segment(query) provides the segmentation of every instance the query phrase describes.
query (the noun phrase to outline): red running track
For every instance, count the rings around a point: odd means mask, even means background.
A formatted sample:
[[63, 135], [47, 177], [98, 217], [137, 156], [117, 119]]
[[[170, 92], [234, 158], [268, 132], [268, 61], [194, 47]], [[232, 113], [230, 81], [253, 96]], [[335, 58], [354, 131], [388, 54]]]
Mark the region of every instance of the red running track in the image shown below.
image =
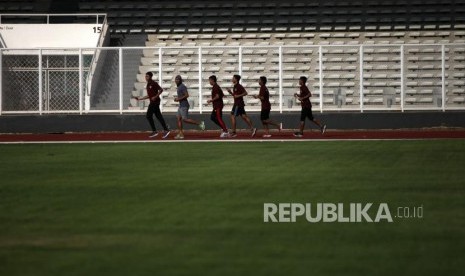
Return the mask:
[[[237, 138], [219, 139], [220, 131], [207, 131], [203, 132], [197, 131], [185, 131], [185, 141], [208, 140], [214, 141], [217, 140], [242, 140], [248, 140], [252, 141], [257, 140], [261, 141], [266, 140], [359, 140], [382, 139], [465, 139], [465, 129], [428, 129], [426, 130], [375, 130], [333, 131], [329, 130], [323, 135], [316, 131], [306, 131], [303, 138], [295, 138], [292, 131], [272, 132], [272, 138], [262, 138], [263, 133], [259, 130], [254, 138], [250, 137], [250, 132], [245, 131], [239, 132]], [[162, 139], [160, 135], [154, 138], [148, 138], [149, 132], [128, 132], [96, 133], [74, 133], [52, 134], [0, 134], [0, 143], [42, 142], [64, 142], [107, 141], [111, 142], [126, 141], [173, 141], [177, 131], [173, 131], [167, 139]]]

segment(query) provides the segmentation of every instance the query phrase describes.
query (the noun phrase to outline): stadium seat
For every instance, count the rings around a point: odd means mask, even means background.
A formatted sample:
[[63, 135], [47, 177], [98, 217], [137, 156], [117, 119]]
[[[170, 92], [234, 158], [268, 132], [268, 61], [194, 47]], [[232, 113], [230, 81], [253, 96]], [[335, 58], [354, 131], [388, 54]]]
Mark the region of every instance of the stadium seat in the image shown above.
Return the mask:
[[[365, 6], [364, 1], [345, 1], [336, 4], [300, 1], [287, 3], [203, 2], [190, 3], [106, 1], [90, 4], [82, 0], [79, 4], [81, 11], [90, 11], [96, 7], [110, 11], [112, 20], [122, 30], [145, 32], [144, 24], [149, 24], [154, 33], [147, 36], [146, 46], [157, 47], [165, 47], [202, 46], [203, 71], [228, 75], [238, 72], [239, 50], [231, 47], [243, 46], [243, 76], [253, 72], [254, 78], [261, 73], [270, 73], [278, 81], [279, 59], [278, 52], [273, 46], [283, 45], [283, 77], [297, 78], [298, 74], [318, 75], [318, 47], [288, 47], [294, 45], [355, 45], [352, 47], [330, 48], [324, 47], [323, 67], [324, 79], [339, 81], [340, 85], [353, 86], [352, 80], [359, 77], [359, 44], [372, 45], [412, 42], [423, 43], [430, 41], [461, 41], [465, 36], [465, 24], [459, 21], [433, 23], [426, 15], [422, 18], [419, 1], [412, 5], [407, 1], [396, 1], [392, 7], [388, 6], [381, 13], [372, 5]], [[364, 76], [376, 85], [388, 85], [400, 80], [400, 47], [364, 47]], [[440, 78], [440, 47], [405, 46], [405, 72], [410, 81], [430, 80], [434, 86]], [[172, 76], [174, 71], [189, 73], [198, 71], [198, 51], [173, 49], [163, 50], [163, 75]], [[451, 49], [447, 54], [446, 64], [450, 80], [463, 80], [464, 74], [453, 70], [465, 70], [463, 52]], [[139, 70], [158, 70], [158, 50], [145, 50], [140, 62]], [[144, 72], [137, 72], [135, 81], [143, 82]], [[450, 82], [450, 87], [463, 87], [458, 83]], [[246, 46], [268, 46], [260, 48], [246, 48]], [[293, 88], [296, 79], [289, 79]], [[208, 48], [213, 45], [219, 48]], [[229, 83], [230, 76], [226, 76]]]

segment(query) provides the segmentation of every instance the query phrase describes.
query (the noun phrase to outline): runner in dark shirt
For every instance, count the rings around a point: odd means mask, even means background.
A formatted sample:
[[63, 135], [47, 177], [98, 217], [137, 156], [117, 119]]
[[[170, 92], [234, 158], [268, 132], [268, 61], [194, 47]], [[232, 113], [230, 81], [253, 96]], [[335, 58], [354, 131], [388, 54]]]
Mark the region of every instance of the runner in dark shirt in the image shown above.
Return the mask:
[[281, 125], [270, 120], [270, 118], [271, 104], [269, 99], [270, 95], [267, 86], [266, 88], [267, 79], [265, 76], [261, 76], [258, 82], [260, 86], [260, 90], [258, 95], [256, 95], [252, 96], [256, 99], [260, 99], [261, 103], [261, 113], [260, 117], [265, 130], [265, 135], [264, 133], [263, 137], [266, 138], [272, 137], [269, 133], [269, 125], [271, 125], [276, 126], [280, 131], [281, 129]]
[[247, 92], [243, 86], [239, 82], [241, 78], [239, 75], [234, 75], [232, 79], [233, 86], [233, 90], [228, 88], [227, 91], [232, 95], [234, 99], [234, 103], [233, 108], [231, 112], [231, 116], [232, 130], [231, 137], [237, 137], [236, 130], [236, 117], [241, 116], [243, 120], [247, 123], [252, 133], [251, 137], [254, 137], [257, 129], [253, 127], [252, 123], [250, 119], [247, 115], [245, 111], [245, 105], [243, 97], [247, 95]]
[[295, 93], [294, 95], [301, 103], [302, 108], [301, 112], [300, 121], [300, 128], [299, 132], [295, 132], [294, 135], [296, 137], [302, 137], [306, 118], [307, 118], [319, 127], [321, 134], [324, 134], [326, 129], [326, 124], [322, 124], [319, 120], [314, 119], [312, 112], [312, 105], [310, 101], [310, 97], [312, 96], [310, 91], [306, 85], [307, 78], [303, 76], [299, 80], [300, 90], [300, 94]]
[[209, 77], [209, 82], [211, 86], [212, 84], [212, 93], [211, 97], [212, 98], [207, 101], [208, 104], [212, 103], [213, 105], [213, 110], [211, 114], [211, 120], [221, 128], [223, 132], [221, 133], [220, 138], [228, 138], [229, 134], [225, 124], [222, 118], [223, 102], [223, 100], [224, 94], [221, 88], [217, 83], [217, 79], [215, 75], [213, 75]]
[[147, 95], [143, 97], [133, 97], [137, 100], [143, 100], [150, 99], [150, 103], [147, 110], [146, 117], [151, 127], [152, 131], [151, 135], [148, 137], [151, 138], [155, 137], [159, 134], [157, 133], [153, 117], [154, 114], [164, 129], [163, 138], [167, 138], [169, 136], [170, 132], [161, 113], [160, 108], [160, 96], [163, 90], [156, 81], [152, 80], [153, 74], [152, 72], [147, 72], [145, 76], [145, 80], [147, 81], [146, 91], [147, 89]]

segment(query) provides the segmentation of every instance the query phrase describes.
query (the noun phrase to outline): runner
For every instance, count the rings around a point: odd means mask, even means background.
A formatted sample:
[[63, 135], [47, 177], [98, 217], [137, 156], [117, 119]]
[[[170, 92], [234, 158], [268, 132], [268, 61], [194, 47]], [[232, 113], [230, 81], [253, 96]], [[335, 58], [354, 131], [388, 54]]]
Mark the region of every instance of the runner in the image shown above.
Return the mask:
[[192, 119], [188, 118], [188, 114], [190, 106], [187, 100], [189, 96], [187, 88], [183, 83], [182, 77], [178, 74], [175, 78], [175, 82], [177, 86], [177, 95], [175, 98], [175, 102], [179, 102], [179, 106], [177, 115], [177, 119], [178, 133], [175, 137], [175, 139], [184, 139], [183, 122], [190, 124], [197, 125], [201, 130], [205, 130], [205, 125], [204, 121], [198, 122]]
[[307, 118], [319, 127], [321, 134], [324, 134], [326, 129], [326, 124], [322, 124], [319, 120], [314, 119], [312, 112], [312, 105], [310, 101], [310, 97], [312, 96], [310, 91], [306, 85], [307, 78], [303, 76], [299, 80], [300, 90], [300, 94], [295, 93], [294, 95], [301, 103], [302, 108], [301, 112], [300, 121], [300, 128], [299, 132], [295, 132], [294, 135], [296, 137], [303, 137], [303, 131], [305, 126], [305, 122], [306, 118]]
[[207, 101], [208, 104], [212, 103], [213, 105], [213, 110], [211, 114], [211, 120], [221, 128], [223, 132], [221, 133], [220, 138], [228, 138], [229, 134], [225, 124], [222, 118], [223, 103], [222, 99], [224, 95], [222, 90], [221, 88], [217, 83], [217, 79], [215, 75], [213, 75], [209, 77], [209, 82], [212, 87], [212, 98]]
[[281, 124], [276, 123], [271, 120], [270, 119], [271, 104], [269, 100], [269, 92], [267, 86], [266, 88], [267, 79], [265, 76], [261, 76], [258, 82], [260, 86], [260, 90], [258, 95], [254, 95], [252, 96], [256, 99], [260, 99], [261, 101], [261, 113], [260, 117], [265, 130], [265, 135], [264, 133], [263, 138], [268, 138], [272, 136], [269, 133], [269, 125], [271, 125], [276, 126], [281, 132]]
[[237, 137], [236, 130], [236, 117], [241, 116], [243, 120], [247, 123], [251, 131], [251, 136], [254, 137], [257, 129], [253, 127], [252, 123], [246, 113], [245, 109], [245, 105], [243, 97], [247, 95], [247, 92], [243, 86], [239, 82], [241, 78], [239, 75], [234, 75], [232, 79], [233, 86], [233, 90], [228, 88], [227, 91], [233, 96], [234, 100], [234, 104], [231, 113], [232, 131], [230, 135], [232, 137]]
[[168, 137], [170, 133], [170, 131], [167, 126], [163, 117], [160, 110], [160, 96], [163, 90], [156, 81], [152, 80], [153, 74], [152, 72], [147, 72], [145, 76], [145, 80], [147, 81], [146, 90], [147, 88], [147, 95], [143, 97], [139, 98], [140, 97], [133, 97], [137, 100], [143, 100], [150, 99], [150, 103], [147, 110], [146, 117], [150, 125], [152, 132], [148, 138], [152, 138], [158, 136], [158, 133], [156, 129], [153, 117], [154, 113], [164, 130], [162, 138], [164, 139]]

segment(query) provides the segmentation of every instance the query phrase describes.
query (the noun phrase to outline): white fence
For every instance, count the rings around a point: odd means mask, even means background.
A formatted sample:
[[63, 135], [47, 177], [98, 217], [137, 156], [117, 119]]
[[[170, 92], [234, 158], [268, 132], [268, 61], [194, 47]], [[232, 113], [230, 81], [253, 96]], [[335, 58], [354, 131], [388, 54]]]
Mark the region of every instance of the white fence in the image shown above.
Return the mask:
[[[242, 83], [250, 94], [256, 94], [259, 88], [257, 82], [259, 76], [267, 76], [273, 111], [285, 112], [299, 110], [299, 106], [292, 95], [299, 90], [298, 80], [301, 75], [309, 77], [308, 85], [313, 94], [314, 110], [322, 112], [335, 111], [388, 111], [401, 112], [411, 110], [465, 110], [465, 44], [371, 44], [364, 45], [231, 46], [214, 47], [111, 47], [68, 49], [0, 49], [0, 114], [36, 113], [41, 114], [66, 113], [131, 113], [144, 112], [146, 103], [137, 103], [131, 100], [131, 96], [145, 94], [143, 77], [148, 70], [154, 73], [154, 78], [167, 91], [163, 93], [162, 108], [166, 111], [175, 111], [176, 105], [172, 98], [175, 93], [174, 76], [178, 74], [182, 75], [188, 87], [193, 111], [202, 113], [212, 108], [206, 104], [210, 91], [208, 77], [213, 74], [218, 77], [220, 86], [224, 89], [231, 86], [230, 80], [235, 73], [243, 76]], [[88, 73], [93, 55], [99, 51], [100, 72], [95, 72], [92, 86], [88, 85]], [[261, 109], [258, 101], [248, 96], [247, 110], [253, 111]], [[227, 106], [233, 101], [225, 97]]]

